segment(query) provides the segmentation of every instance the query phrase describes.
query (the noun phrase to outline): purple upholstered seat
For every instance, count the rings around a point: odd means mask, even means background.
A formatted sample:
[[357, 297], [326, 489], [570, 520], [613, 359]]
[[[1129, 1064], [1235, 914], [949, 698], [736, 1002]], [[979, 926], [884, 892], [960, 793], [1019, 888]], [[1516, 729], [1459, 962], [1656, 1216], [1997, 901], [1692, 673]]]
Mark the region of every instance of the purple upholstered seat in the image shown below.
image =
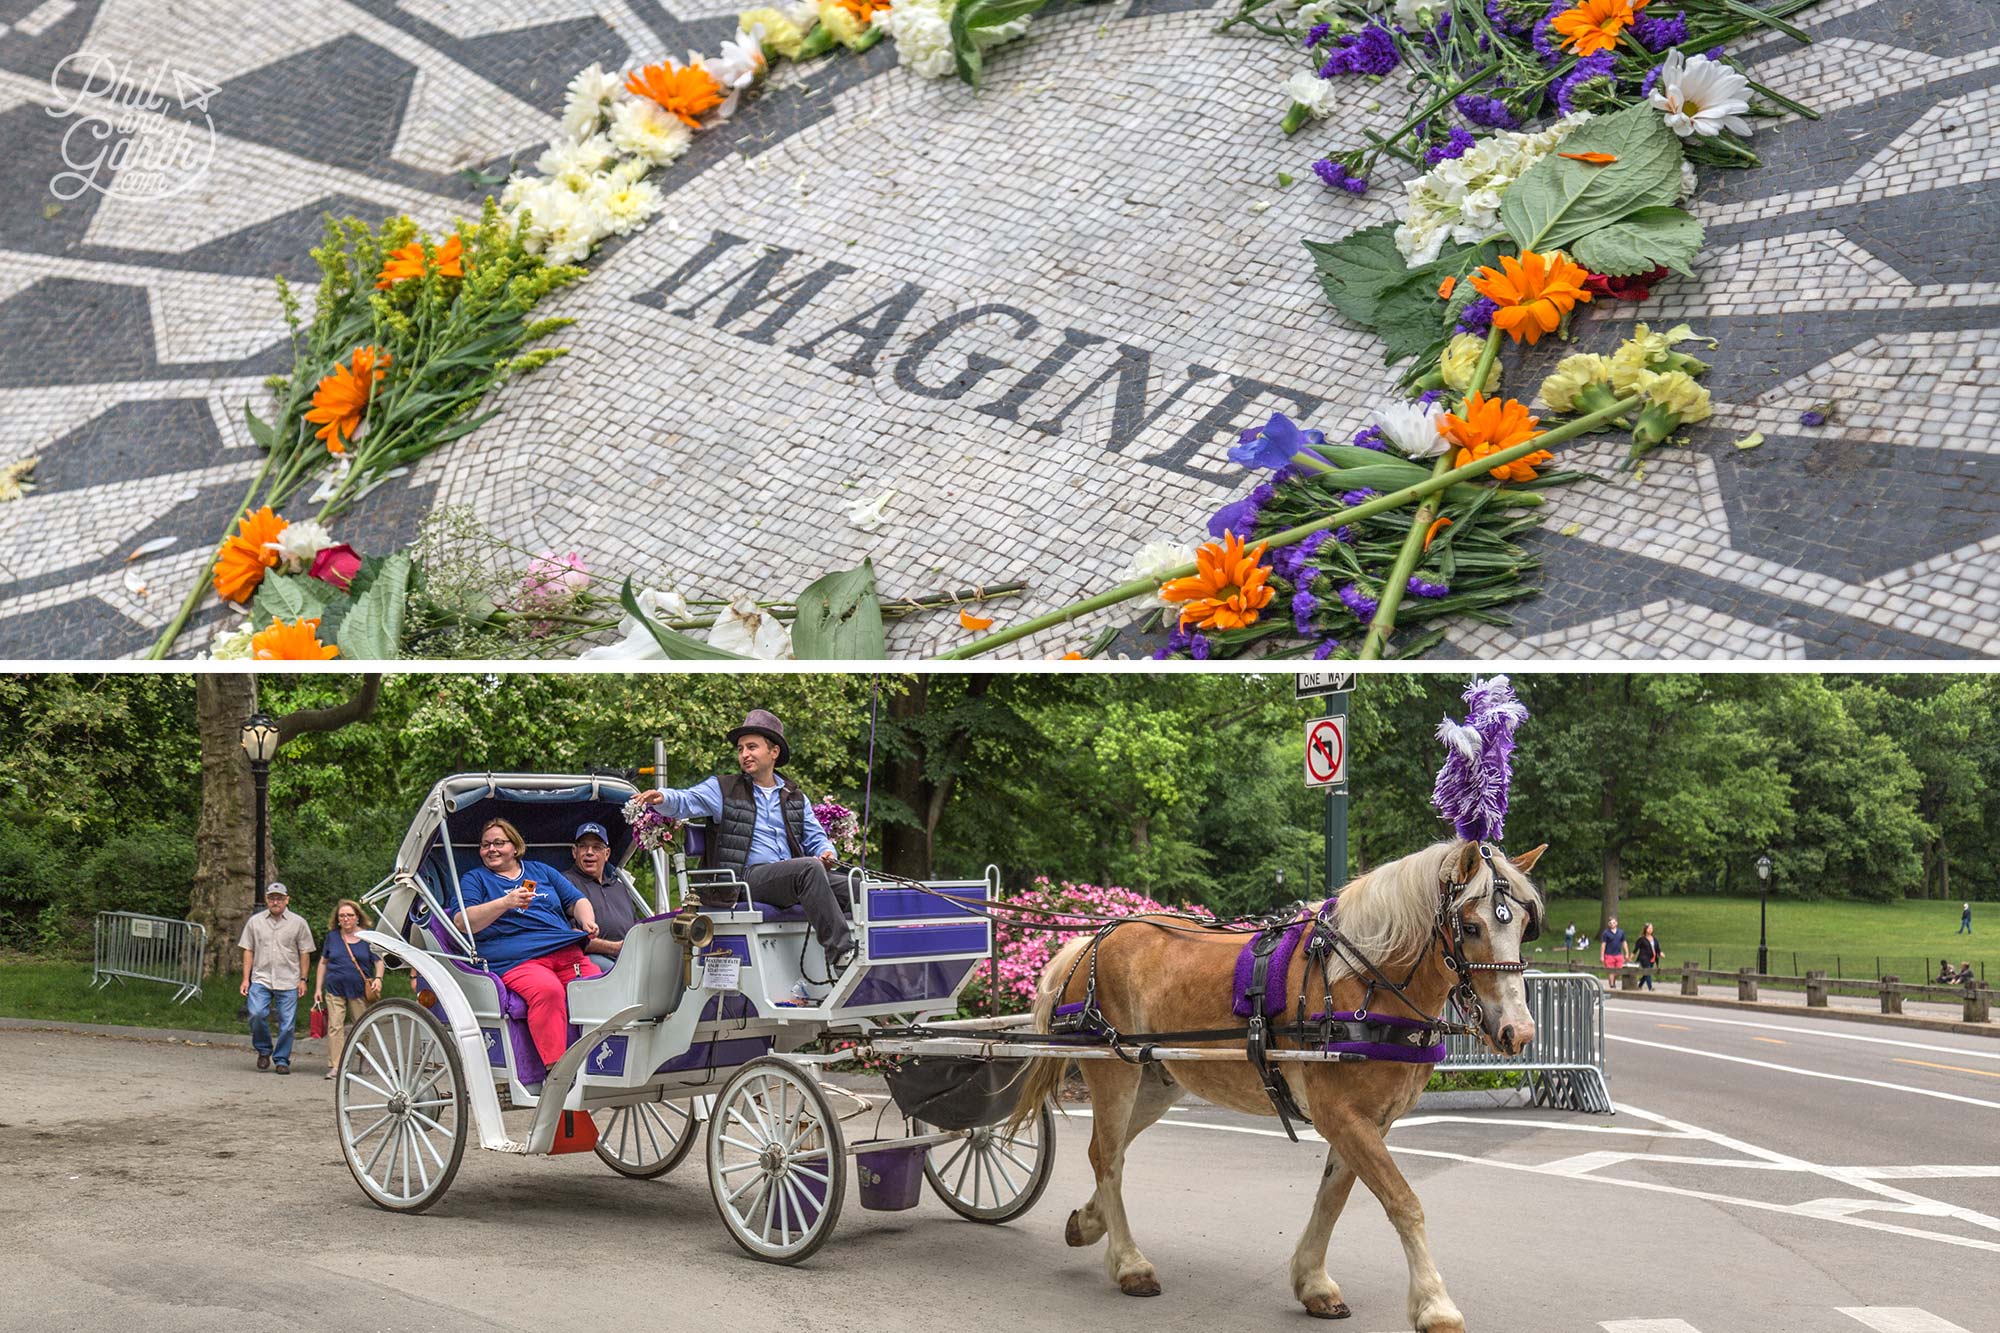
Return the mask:
[[[524, 998], [510, 989], [499, 974], [475, 967], [451, 957], [441, 959], [461, 972], [490, 978], [497, 991], [502, 1023], [514, 1055], [514, 1064], [519, 1081], [525, 1085], [541, 1083], [546, 1078], [547, 1068], [535, 1048], [526, 1022], [527, 1006]], [[425, 924], [440, 950], [450, 953], [458, 947], [434, 914]]]

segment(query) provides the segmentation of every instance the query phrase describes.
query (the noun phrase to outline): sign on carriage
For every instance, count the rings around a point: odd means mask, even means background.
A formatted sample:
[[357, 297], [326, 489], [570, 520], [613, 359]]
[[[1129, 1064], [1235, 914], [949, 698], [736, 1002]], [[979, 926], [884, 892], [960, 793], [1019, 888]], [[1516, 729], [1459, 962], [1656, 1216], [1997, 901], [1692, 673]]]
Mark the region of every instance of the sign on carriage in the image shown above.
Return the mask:
[[1347, 719], [1344, 714], [1311, 720], [1305, 724], [1305, 785], [1309, 788], [1344, 787], [1347, 781], [1347, 752], [1346, 735]]
[[1356, 673], [1351, 671], [1304, 671], [1297, 673], [1295, 684], [1295, 700], [1302, 701], [1308, 699], [1350, 693], [1354, 687]]
[[707, 989], [732, 991], [739, 989], [741, 961], [734, 953], [711, 953], [703, 957], [702, 988]]

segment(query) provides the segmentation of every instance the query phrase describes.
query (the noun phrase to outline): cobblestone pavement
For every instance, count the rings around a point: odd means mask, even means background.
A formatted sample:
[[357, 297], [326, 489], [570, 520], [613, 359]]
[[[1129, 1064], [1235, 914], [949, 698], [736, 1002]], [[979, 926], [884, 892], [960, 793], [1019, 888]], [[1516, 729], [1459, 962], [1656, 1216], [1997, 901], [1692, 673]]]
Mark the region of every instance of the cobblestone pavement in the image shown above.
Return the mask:
[[[1208, 4], [1137, 0], [1039, 19], [1030, 39], [994, 55], [983, 93], [896, 70], [893, 45], [792, 70], [662, 175], [669, 212], [555, 301], [572, 356], [501, 391], [499, 419], [367, 498], [339, 534], [364, 550], [406, 541], [432, 505], [468, 502], [503, 537], [694, 594], [746, 579], [773, 596], [870, 554], [890, 595], [1021, 577], [1034, 589], [1005, 619], [1106, 586], [1145, 540], [1189, 536], [1242, 482], [1222, 453], [1234, 430], [1276, 407], [1351, 432], [1388, 383], [1376, 345], [1325, 306], [1298, 245], [1392, 217], [1399, 191], [1381, 187], [1359, 202], [1322, 191], [1303, 170], [1315, 151], [1391, 125], [1392, 109], [1363, 103], [1290, 142], [1273, 128], [1281, 57], [1266, 40], [1216, 36]], [[269, 276], [308, 282], [321, 213], [407, 211], [432, 227], [473, 212], [486, 189], [466, 177], [536, 155], [576, 68], [715, 48], [738, 6], [711, 0], [282, 0], [248, 23], [228, 0], [0, 0], [0, 463], [38, 456], [34, 491], [0, 506], [0, 657], [85, 657], [135, 654], [159, 632], [256, 467], [242, 412], [288, 355]], [[1691, 323], [1714, 338], [1716, 417], [1636, 478], [1616, 471], [1618, 443], [1586, 443], [1569, 456], [1602, 479], [1561, 490], [1534, 545], [1545, 589], [1504, 628], [1466, 625], [1442, 651], [1481, 656], [1956, 657], [2000, 650], [2000, 427], [1974, 396], [2000, 362], [2000, 218], [1991, 145], [2000, 126], [2000, 7], [1974, 0], [1829, 0], [1804, 15], [1814, 46], [1773, 35], [1741, 50], [1759, 79], [1823, 113], [1760, 126], [1761, 171], [1705, 174], [1695, 207], [1710, 229], [1698, 277], [1578, 322], [1581, 347], [1611, 344], [1632, 320]], [[69, 108], [87, 93], [76, 51], [173, 68], [209, 90], [178, 118], [213, 157], [194, 185], [158, 198], [105, 171], [61, 199], [51, 183], [89, 157]], [[894, 627], [892, 651], [922, 656], [965, 637], [936, 617]], [[849, 524], [851, 506], [894, 490], [878, 533]], [[1016, 648], [1055, 654], [1095, 631], [1088, 624]], [[1799, 411], [1829, 397], [1839, 406], [1826, 426], [1800, 426]], [[181, 647], [192, 652], [224, 615], [211, 604]], [[178, 544], [133, 567], [122, 556], [164, 535]]]

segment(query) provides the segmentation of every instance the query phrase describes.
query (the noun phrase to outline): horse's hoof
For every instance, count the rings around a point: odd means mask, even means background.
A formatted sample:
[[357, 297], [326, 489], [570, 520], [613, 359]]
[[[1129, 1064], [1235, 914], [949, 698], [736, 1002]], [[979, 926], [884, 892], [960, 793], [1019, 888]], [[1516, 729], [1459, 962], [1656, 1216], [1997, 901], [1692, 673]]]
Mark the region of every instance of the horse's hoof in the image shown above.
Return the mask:
[[1156, 1276], [1151, 1274], [1133, 1274], [1119, 1278], [1119, 1286], [1124, 1295], [1138, 1297], [1151, 1297], [1161, 1295], [1162, 1288]]
[[1073, 1210], [1066, 1221], [1064, 1237], [1066, 1243], [1069, 1247], [1078, 1248], [1086, 1246], [1089, 1242], [1084, 1237], [1079, 1219], [1079, 1211]]
[[1317, 1296], [1304, 1302], [1307, 1312], [1315, 1318], [1332, 1319], [1343, 1319], [1351, 1316], [1351, 1311], [1345, 1303], [1326, 1296]]

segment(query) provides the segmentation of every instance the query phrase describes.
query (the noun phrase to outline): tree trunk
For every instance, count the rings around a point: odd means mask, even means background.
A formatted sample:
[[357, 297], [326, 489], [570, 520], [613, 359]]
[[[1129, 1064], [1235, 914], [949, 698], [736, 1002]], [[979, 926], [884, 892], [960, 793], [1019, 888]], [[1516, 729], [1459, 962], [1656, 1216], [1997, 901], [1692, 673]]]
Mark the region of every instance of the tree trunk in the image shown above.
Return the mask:
[[[1608, 832], [1602, 855], [1603, 874], [1600, 931], [1608, 927], [1609, 919], [1618, 915], [1620, 902], [1626, 887], [1626, 880], [1622, 865], [1622, 842]], [[1615, 828], [1617, 798], [1613, 787], [1607, 782], [1602, 795], [1602, 812], [1607, 828]]]
[[[255, 679], [247, 674], [197, 674], [197, 730], [200, 744], [202, 798], [196, 833], [196, 866], [187, 918], [208, 929], [208, 965], [210, 973], [233, 973], [240, 968], [239, 939], [243, 925], [258, 906], [260, 887], [254, 883], [254, 793], [251, 769], [240, 742], [241, 726], [256, 709]], [[280, 878], [266, 828], [266, 880]]]
[[[914, 724], [923, 715], [929, 678], [918, 674], [909, 679], [908, 688], [890, 698], [889, 717], [905, 744], [883, 774], [885, 788], [922, 819], [929, 813], [931, 794], [924, 779], [925, 757], [921, 737]], [[900, 823], [885, 824], [882, 837], [883, 868], [888, 872], [918, 879], [928, 878], [931, 867], [931, 830]]]

